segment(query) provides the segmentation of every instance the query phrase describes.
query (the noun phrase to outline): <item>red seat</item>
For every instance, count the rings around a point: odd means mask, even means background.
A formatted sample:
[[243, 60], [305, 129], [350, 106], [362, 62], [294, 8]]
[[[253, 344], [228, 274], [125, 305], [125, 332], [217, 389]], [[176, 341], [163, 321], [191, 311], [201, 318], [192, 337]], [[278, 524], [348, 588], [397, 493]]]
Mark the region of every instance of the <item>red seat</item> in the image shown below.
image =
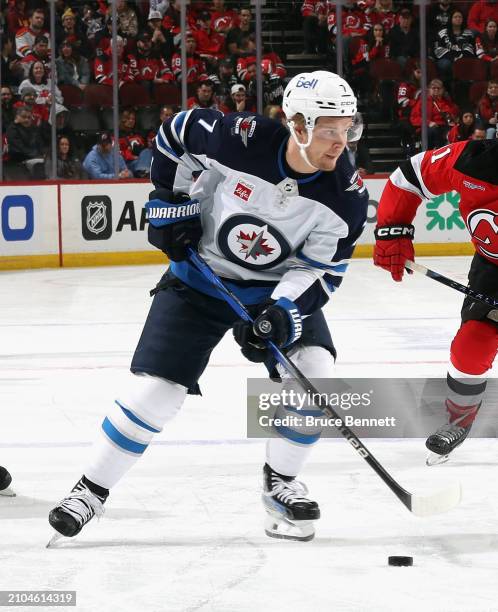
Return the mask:
[[401, 66], [395, 61], [387, 59], [378, 59], [371, 62], [369, 68], [370, 75], [374, 78], [380, 81], [392, 80], [393, 81], [400, 81], [403, 77], [403, 72]]
[[490, 62], [490, 78], [494, 80], [498, 80], [498, 62], [494, 61], [496, 62]]
[[138, 83], [124, 83], [119, 91], [119, 96], [120, 104], [124, 107], [130, 107], [149, 106], [151, 102], [149, 93], [147, 89]]
[[[409, 58], [405, 66], [404, 71], [406, 78], [411, 78], [414, 69], [417, 63], [420, 65], [420, 60], [413, 58]], [[427, 80], [428, 84], [432, 79], [434, 79], [438, 77], [437, 69], [434, 63], [431, 59], [427, 59]]]
[[477, 81], [472, 84], [469, 90], [469, 100], [474, 106], [478, 106], [477, 105], [482, 96], [486, 93], [488, 84], [487, 81]]
[[113, 89], [110, 85], [90, 84], [84, 89], [84, 104], [89, 107], [113, 107]]
[[155, 85], [153, 94], [154, 102], [157, 104], [166, 105], [164, 104], [173, 105], [181, 105], [181, 92], [179, 86], [173, 83], [161, 83]]
[[83, 103], [83, 94], [82, 90], [78, 87], [73, 85], [62, 85], [62, 83], [59, 87], [64, 101], [64, 105], [68, 107], [81, 107]]
[[462, 58], [453, 63], [453, 76], [455, 80], [471, 82], [482, 81], [487, 80], [487, 63], [476, 58]]

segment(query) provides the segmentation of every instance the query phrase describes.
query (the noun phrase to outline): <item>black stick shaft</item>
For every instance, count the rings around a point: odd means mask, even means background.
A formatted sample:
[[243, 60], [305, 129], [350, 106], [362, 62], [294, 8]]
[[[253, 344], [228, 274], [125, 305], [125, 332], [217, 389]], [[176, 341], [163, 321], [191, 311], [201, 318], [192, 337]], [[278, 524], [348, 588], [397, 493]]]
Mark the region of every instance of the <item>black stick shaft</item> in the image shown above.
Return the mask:
[[[344, 422], [337, 412], [331, 407], [327, 401], [289, 358], [285, 356], [273, 342], [268, 342], [269, 347], [277, 360], [299, 383], [305, 392], [321, 399], [317, 406], [328, 417], [334, 420], [335, 426], [341, 434], [377, 474], [406, 507], [411, 511], [412, 507], [412, 495], [401, 486], [386, 470], [371, 453], [356, 435]], [[190, 249], [189, 257], [192, 262], [207, 279], [216, 287], [227, 302], [244, 321], [253, 322], [243, 303], [226, 287], [215, 273], [199, 254]]]
[[468, 296], [477, 301], [485, 304], [493, 308], [498, 308], [498, 301], [490, 297], [475, 291], [470, 288], [459, 283], [420, 264], [407, 260], [405, 263], [405, 267], [411, 270], [418, 272], [431, 278]]

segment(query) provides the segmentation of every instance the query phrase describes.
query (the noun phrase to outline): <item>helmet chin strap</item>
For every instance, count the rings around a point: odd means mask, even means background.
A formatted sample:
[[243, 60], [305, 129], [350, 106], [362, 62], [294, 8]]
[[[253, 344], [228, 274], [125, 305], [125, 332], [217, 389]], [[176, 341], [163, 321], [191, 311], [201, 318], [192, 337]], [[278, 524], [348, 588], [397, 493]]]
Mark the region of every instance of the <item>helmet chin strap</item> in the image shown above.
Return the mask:
[[289, 121], [288, 125], [291, 135], [293, 138], [299, 149], [300, 154], [305, 163], [315, 170], [319, 171], [319, 168], [315, 167], [310, 161], [307, 155], [306, 150], [310, 145], [312, 140], [312, 129], [306, 126], [307, 136], [307, 143], [301, 143], [298, 139], [297, 135], [294, 128], [295, 124], [295, 121]]

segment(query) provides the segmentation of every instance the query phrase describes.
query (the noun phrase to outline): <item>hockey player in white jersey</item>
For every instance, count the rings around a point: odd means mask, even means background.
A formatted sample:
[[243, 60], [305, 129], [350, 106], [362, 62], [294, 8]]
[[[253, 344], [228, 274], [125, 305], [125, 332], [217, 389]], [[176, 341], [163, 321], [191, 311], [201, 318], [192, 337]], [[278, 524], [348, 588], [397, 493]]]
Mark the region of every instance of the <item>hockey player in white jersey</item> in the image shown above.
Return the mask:
[[[110, 490], [143, 454], [155, 434], [177, 413], [188, 393], [199, 393], [198, 382], [213, 349], [230, 328], [247, 359], [264, 363], [273, 375], [276, 369], [259, 330], [271, 322], [271, 333], [265, 337], [284, 349], [308, 378], [330, 378], [336, 353], [321, 309], [340, 284], [366, 220], [368, 193], [344, 151], [347, 141], [359, 139], [362, 127], [355, 122], [356, 99], [348, 83], [331, 72], [319, 71], [296, 75], [285, 88], [283, 106], [289, 129], [269, 119], [248, 113], [223, 114], [212, 109], [197, 109], [179, 113], [162, 124], [155, 139], [151, 177], [155, 187], [148, 203], [149, 241], [168, 255], [172, 263], [156, 288], [152, 305], [130, 367], [133, 375], [130, 390], [120, 395], [102, 423], [102, 436], [83, 475], [70, 494], [50, 512], [49, 521], [60, 535], [75, 536], [94, 515], [101, 515]], [[314, 523], [320, 516], [318, 504], [310, 499], [305, 486], [296, 479], [320, 433], [288, 429], [268, 441], [263, 474], [263, 503], [269, 517], [265, 533], [275, 537], [308, 540], [314, 536]], [[241, 321], [188, 259], [188, 247], [193, 245], [256, 319], [254, 327]]]

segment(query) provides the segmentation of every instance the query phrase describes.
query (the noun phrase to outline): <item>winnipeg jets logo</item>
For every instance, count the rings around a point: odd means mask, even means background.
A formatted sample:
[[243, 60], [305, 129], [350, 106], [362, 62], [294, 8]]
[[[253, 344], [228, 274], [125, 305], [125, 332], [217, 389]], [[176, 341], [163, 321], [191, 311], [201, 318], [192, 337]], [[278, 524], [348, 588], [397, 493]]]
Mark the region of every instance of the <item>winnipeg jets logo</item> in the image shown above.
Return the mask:
[[264, 220], [250, 214], [235, 214], [225, 220], [221, 225], [216, 238], [219, 249], [230, 262], [251, 270], [263, 270], [277, 266], [290, 255], [291, 249], [290, 245], [279, 230]]
[[353, 191], [358, 190], [359, 193], [362, 193], [365, 189], [365, 187], [362, 179], [358, 171], [356, 171], [353, 175], [350, 180], [351, 186], [345, 189], [345, 191]]
[[498, 214], [493, 211], [482, 209], [472, 211], [467, 218], [467, 225], [477, 249], [484, 255], [490, 258], [498, 259], [498, 223], [497, 225]]
[[261, 256], [269, 256], [275, 249], [267, 245], [267, 239], [264, 235], [268, 228], [265, 225], [260, 233], [253, 232], [248, 235], [241, 230], [237, 240], [241, 245], [240, 252], [245, 255], [245, 260], [251, 258], [256, 260]]

